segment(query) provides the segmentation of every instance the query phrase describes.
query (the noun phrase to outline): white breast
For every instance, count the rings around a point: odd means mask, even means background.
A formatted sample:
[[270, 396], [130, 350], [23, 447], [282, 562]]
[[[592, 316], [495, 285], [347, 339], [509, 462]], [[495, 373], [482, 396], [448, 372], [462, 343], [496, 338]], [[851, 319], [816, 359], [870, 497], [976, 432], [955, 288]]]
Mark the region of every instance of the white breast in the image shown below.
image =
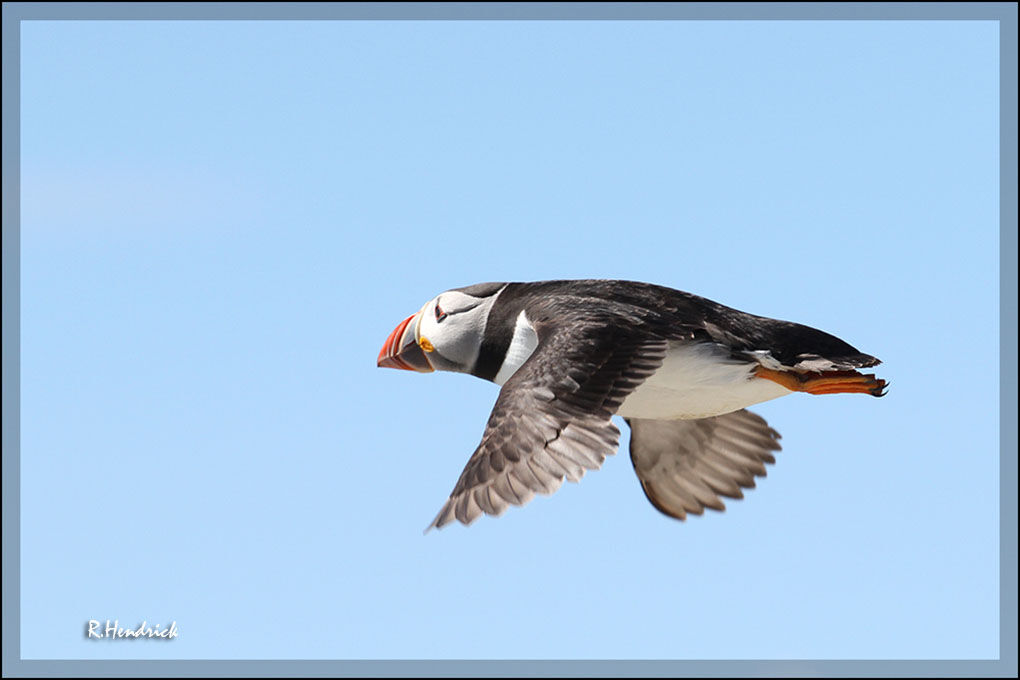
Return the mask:
[[789, 394], [792, 392], [772, 381], [753, 377], [753, 367], [744, 362], [733, 361], [721, 350], [710, 344], [672, 346], [661, 367], [624, 400], [617, 413], [625, 417], [656, 419], [695, 419], [725, 414], [758, 403]]
[[537, 334], [528, 319], [523, 309], [516, 319], [513, 337], [503, 362], [496, 376], [492, 381], [501, 386], [510, 378], [531, 355], [537, 346], [538, 342]]

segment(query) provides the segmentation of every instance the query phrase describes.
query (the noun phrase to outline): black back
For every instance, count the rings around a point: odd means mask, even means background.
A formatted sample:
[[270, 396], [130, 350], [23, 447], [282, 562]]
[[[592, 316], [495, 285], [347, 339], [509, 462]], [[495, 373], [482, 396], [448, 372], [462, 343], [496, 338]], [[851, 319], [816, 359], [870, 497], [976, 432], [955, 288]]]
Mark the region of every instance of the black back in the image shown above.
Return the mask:
[[838, 368], [852, 368], [875, 365], [880, 361], [832, 335], [805, 325], [748, 314], [693, 294], [653, 284], [615, 280], [561, 280], [524, 283], [501, 283], [479, 284], [458, 290], [473, 295], [491, 294], [505, 286], [489, 313], [485, 334], [473, 374], [491, 381], [496, 376], [508, 349], [518, 315], [523, 309], [541, 337], [542, 326], [576, 323], [626, 324], [639, 328], [653, 337], [680, 341], [711, 342], [724, 346], [736, 357], [755, 351], [766, 351], [783, 365], [793, 366], [805, 358], [821, 357], [830, 360]]

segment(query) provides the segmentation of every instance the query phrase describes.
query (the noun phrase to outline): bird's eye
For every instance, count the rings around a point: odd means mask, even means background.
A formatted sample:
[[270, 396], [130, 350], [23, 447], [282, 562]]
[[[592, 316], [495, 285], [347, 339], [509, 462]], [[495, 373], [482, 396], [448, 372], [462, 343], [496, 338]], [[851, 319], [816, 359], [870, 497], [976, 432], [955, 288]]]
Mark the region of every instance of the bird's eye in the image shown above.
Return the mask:
[[447, 316], [447, 314], [441, 310], [440, 305], [439, 307], [438, 302], [435, 307], [435, 318], [437, 322], [442, 322]]

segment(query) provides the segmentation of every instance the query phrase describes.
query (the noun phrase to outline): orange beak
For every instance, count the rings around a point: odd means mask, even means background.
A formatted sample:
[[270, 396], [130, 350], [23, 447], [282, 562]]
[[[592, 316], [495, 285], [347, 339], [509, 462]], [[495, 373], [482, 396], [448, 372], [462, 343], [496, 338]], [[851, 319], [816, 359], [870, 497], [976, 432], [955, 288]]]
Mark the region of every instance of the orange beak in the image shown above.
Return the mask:
[[416, 334], [416, 328], [421, 311], [404, 320], [391, 332], [380, 351], [377, 362], [377, 367], [384, 367], [423, 372], [430, 372], [435, 371], [425, 353], [417, 343]]

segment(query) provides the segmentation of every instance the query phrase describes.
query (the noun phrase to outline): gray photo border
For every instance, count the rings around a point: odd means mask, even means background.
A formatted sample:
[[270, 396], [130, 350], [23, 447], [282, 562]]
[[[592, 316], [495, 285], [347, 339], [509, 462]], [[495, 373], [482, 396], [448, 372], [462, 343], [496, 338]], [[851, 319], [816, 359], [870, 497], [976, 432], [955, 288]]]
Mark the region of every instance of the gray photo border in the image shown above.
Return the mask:
[[[1017, 673], [1017, 317], [1017, 6], [1014, 2], [990, 3], [165, 3], [11, 3], [2, 6], [2, 137], [2, 379], [3, 677], [77, 676], [84, 677], [262, 676], [464, 677], [485, 676], [639, 677], [814, 676], [843, 677], [925, 676], [946, 677], [1016, 677]], [[418, 20], [592, 20], [615, 19], [646, 20], [788, 20], [805, 19], [858, 20], [995, 20], [1000, 26], [1000, 363], [1000, 514], [1000, 659], [979, 661], [874, 660], [780, 661], [638, 660], [565, 661], [434, 660], [23, 660], [20, 656], [20, 32], [22, 20], [183, 20], [187, 19]]]

